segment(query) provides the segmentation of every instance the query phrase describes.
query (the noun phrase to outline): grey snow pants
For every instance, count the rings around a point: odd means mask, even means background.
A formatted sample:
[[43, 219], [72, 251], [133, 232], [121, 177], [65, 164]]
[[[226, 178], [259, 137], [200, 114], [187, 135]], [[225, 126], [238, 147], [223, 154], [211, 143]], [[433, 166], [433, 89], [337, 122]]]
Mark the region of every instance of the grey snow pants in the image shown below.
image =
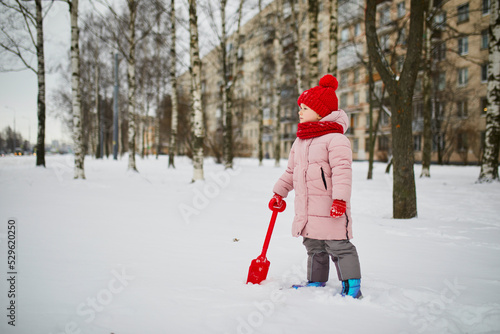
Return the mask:
[[339, 280], [357, 279], [361, 279], [360, 265], [356, 247], [348, 240], [321, 240], [306, 238], [304, 237], [303, 243], [306, 248], [308, 256], [307, 273], [307, 280], [315, 282], [327, 282], [329, 275], [329, 257], [331, 257], [336, 267]]

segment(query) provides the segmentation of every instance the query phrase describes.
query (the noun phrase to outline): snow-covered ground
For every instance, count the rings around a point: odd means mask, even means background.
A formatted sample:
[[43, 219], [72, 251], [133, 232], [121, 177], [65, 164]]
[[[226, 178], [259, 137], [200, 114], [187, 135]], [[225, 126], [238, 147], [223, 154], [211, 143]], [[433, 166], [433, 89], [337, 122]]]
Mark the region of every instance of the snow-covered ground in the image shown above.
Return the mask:
[[[0, 157], [0, 333], [131, 333], [273, 333], [500, 333], [500, 184], [476, 184], [479, 167], [431, 166], [431, 179], [417, 179], [418, 219], [392, 220], [392, 176], [384, 174], [385, 164], [375, 164], [374, 180], [366, 180], [367, 162], [354, 162], [352, 206], [355, 243], [361, 258], [363, 300], [339, 297], [340, 286], [332, 265], [328, 287], [294, 290], [286, 287], [305, 279], [306, 252], [300, 240], [290, 235], [293, 212], [293, 192], [287, 200], [288, 209], [279, 215], [267, 256], [271, 263], [268, 279], [261, 285], [245, 285], [250, 261], [259, 255], [271, 214], [267, 207], [273, 184], [285, 169], [286, 160], [279, 169], [268, 159], [262, 168], [255, 159], [237, 159], [234, 171], [226, 172], [210, 158], [205, 163], [206, 181], [190, 184], [192, 168], [188, 158], [177, 158], [177, 169], [167, 169], [167, 158], [138, 160], [139, 174], [127, 171], [127, 158], [118, 161], [86, 159], [86, 180], [73, 180], [72, 156], [48, 156], [46, 168], [36, 168], [34, 157]], [[16, 224], [15, 275], [8, 274], [8, 227]], [[11, 303], [15, 301], [15, 328], [8, 323]], [[14, 275], [15, 287], [8, 281]], [[8, 294], [15, 289], [15, 298]]]

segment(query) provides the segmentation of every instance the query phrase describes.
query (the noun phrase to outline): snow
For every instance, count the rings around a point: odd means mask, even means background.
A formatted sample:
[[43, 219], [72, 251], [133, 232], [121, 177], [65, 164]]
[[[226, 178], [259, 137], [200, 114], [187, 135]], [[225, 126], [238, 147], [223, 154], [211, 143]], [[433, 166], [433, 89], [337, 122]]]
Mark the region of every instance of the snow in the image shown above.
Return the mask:
[[[288, 209], [279, 215], [267, 255], [271, 265], [267, 280], [261, 285], [245, 285], [250, 262], [260, 254], [271, 213], [267, 208], [273, 184], [285, 169], [286, 161], [278, 169], [270, 159], [260, 168], [256, 159], [236, 159], [234, 171], [227, 172], [210, 158], [205, 160], [205, 182], [190, 183], [193, 168], [189, 159], [180, 156], [176, 161], [177, 170], [167, 169], [167, 157], [137, 160], [138, 173], [127, 171], [127, 158], [97, 160], [87, 157], [85, 164], [86, 180], [73, 180], [73, 156], [47, 156], [47, 168], [37, 168], [33, 157], [0, 157], [0, 275], [1, 333], [274, 333], [498, 333], [500, 329], [500, 207], [500, 183], [475, 184], [480, 167], [431, 166], [431, 179], [416, 179], [419, 218], [407, 220], [392, 220], [392, 176], [384, 174], [385, 164], [375, 164], [374, 180], [366, 180], [367, 162], [354, 162], [352, 204], [354, 239], [361, 260], [363, 300], [341, 297], [334, 265], [326, 287], [297, 290], [286, 288], [305, 279], [306, 252], [300, 240], [290, 235], [293, 212], [293, 192], [287, 200]], [[16, 298], [8, 298], [7, 229], [9, 217], [16, 220]], [[13, 299], [16, 304], [16, 327], [10, 327], [7, 308]]]

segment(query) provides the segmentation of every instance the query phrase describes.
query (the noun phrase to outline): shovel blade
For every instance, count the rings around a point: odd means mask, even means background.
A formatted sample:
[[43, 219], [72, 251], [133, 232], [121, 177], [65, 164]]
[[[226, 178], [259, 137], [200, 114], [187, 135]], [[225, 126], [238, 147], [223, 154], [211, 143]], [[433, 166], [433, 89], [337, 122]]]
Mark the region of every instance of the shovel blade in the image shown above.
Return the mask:
[[259, 256], [259, 257], [253, 260], [252, 261], [250, 266], [247, 280], [247, 284], [250, 283], [255, 284], [259, 284], [266, 279], [268, 271], [270, 266], [270, 262], [264, 257]]

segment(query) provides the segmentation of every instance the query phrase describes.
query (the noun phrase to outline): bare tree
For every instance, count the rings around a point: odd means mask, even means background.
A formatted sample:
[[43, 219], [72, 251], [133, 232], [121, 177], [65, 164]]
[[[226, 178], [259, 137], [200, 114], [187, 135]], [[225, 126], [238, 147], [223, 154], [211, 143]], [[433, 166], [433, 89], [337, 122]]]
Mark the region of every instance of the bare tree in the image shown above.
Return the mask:
[[189, 21], [190, 43], [190, 62], [191, 84], [193, 91], [192, 101], [193, 117], [192, 131], [194, 135], [193, 146], [193, 176], [192, 181], [204, 180], [203, 162], [204, 156], [204, 150], [203, 145], [205, 134], [202, 105], [201, 78], [201, 62], [199, 52], [197, 14], [197, 0], [189, 0]]
[[329, 61], [328, 72], [336, 77], [337, 75], [337, 71], [338, 67], [337, 63], [338, 47], [338, 0], [329, 0], [330, 23], [329, 28]]
[[499, 179], [498, 170], [498, 164], [500, 141], [500, 14], [500, 0], [492, 0], [491, 4], [490, 23], [488, 32], [489, 36], [489, 41], [488, 45], [489, 53], [487, 97], [488, 103], [486, 119], [485, 147], [481, 164], [481, 169], [478, 182], [491, 182]]
[[308, 77], [308, 87], [311, 87], [315, 83], [319, 81], [318, 64], [319, 64], [318, 55], [318, 15], [319, 7], [318, 0], [308, 0], [308, 16], [309, 38], [309, 53], [308, 66], [309, 70]]
[[[17, 0], [13, 1], [3, 1], [0, 3], [6, 10], [5, 15], [10, 15], [14, 12], [13, 17], [17, 18], [18, 16], [23, 19], [5, 20], [13, 25], [2, 26], [0, 30], [1, 34], [0, 44], [0, 48], [8, 52], [18, 58], [26, 69], [33, 71], [37, 75], [38, 87], [37, 108], [38, 122], [36, 166], [45, 166], [45, 129], [46, 107], [45, 69], [43, 23], [42, 0], [35, 0], [35, 8], [33, 9], [31, 5], [24, 1]], [[15, 35], [16, 27], [16, 23], [23, 21], [23, 30], [28, 33], [29, 38], [19, 38]], [[29, 56], [36, 53], [37, 59], [37, 67], [32, 66]], [[23, 43], [29, 39], [30, 46]]]
[[275, 50], [278, 50], [276, 56], [276, 68], [274, 82], [274, 104], [273, 108], [275, 113], [274, 136], [274, 150], [275, 166], [280, 167], [281, 151], [281, 100], [283, 84], [282, 71], [284, 60], [283, 46], [282, 42], [283, 28], [282, 12], [283, 8], [282, 4], [282, 0], [275, 0], [276, 8], [275, 14], [276, 16], [275, 41], [274, 39], [275, 46]]
[[369, 55], [388, 89], [391, 103], [392, 117], [391, 123], [392, 129], [392, 144], [394, 171], [393, 176], [393, 218], [411, 218], [417, 216], [416, 194], [413, 164], [414, 164], [412, 128], [412, 102], [415, 83], [418, 73], [422, 50], [423, 18], [424, 5], [422, 1], [411, 0], [410, 28], [408, 40], [408, 47], [402, 71], [399, 77], [396, 76], [389, 65], [379, 44], [375, 22], [377, 0], [367, 0], [365, 22]]
[[176, 49], [176, 25], [175, 4], [175, 0], [171, 0], [171, 44], [170, 48], [171, 62], [170, 71], [172, 107], [171, 127], [171, 131], [169, 145], [169, 160], [168, 167], [172, 167], [175, 168], [174, 158], [177, 153], [177, 138], [178, 116], [178, 107], [177, 88], [176, 65], [176, 56], [177, 58]]

